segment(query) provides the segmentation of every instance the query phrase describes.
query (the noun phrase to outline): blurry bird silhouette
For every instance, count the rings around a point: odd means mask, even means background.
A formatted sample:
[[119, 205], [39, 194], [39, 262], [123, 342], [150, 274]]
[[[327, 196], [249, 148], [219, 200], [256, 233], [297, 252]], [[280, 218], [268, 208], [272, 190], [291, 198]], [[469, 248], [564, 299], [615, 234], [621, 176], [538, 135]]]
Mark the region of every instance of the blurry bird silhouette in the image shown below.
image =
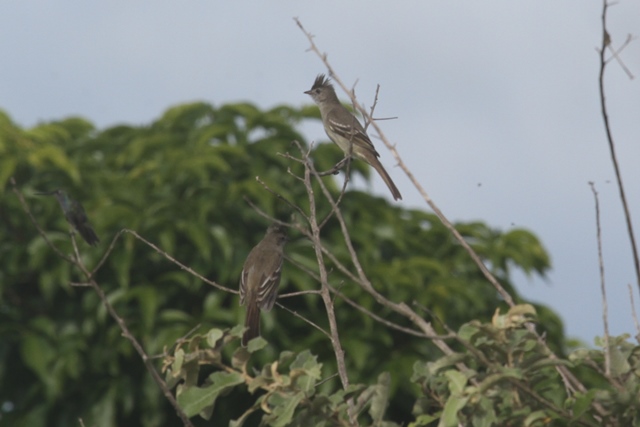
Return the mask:
[[35, 194], [42, 195], [54, 195], [58, 201], [62, 209], [67, 220], [89, 245], [94, 246], [99, 242], [99, 239], [89, 223], [83, 206], [77, 201], [69, 198], [67, 194], [61, 190], [57, 189], [49, 192], [40, 192]]

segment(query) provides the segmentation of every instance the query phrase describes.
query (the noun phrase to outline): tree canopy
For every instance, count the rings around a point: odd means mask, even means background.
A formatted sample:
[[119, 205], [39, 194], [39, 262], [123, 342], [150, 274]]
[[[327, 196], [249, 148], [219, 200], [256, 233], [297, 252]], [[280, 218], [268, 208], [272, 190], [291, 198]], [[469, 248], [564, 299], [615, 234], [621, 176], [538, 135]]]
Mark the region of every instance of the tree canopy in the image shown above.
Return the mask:
[[[227, 366], [228, 393], [220, 393], [215, 401], [216, 426], [239, 418], [255, 401], [254, 390], [230, 387], [244, 377], [229, 374], [230, 364], [215, 365], [234, 356], [234, 367], [251, 371], [279, 360], [328, 396], [341, 388], [331, 341], [320, 329], [331, 329], [321, 297], [314, 243], [294, 226], [287, 249], [277, 308], [262, 317], [262, 336], [269, 343], [250, 347], [246, 360], [238, 361], [239, 327], [245, 310], [239, 306], [237, 293], [218, 288], [199, 278], [193, 271], [210, 281], [237, 292], [240, 270], [249, 251], [261, 238], [270, 221], [266, 216], [301, 226], [300, 214], [314, 205], [318, 219], [329, 218], [320, 232], [326, 255], [327, 278], [337, 293], [332, 294], [337, 326], [351, 383], [370, 385], [373, 394], [389, 389], [389, 405], [371, 406], [370, 417], [406, 423], [427, 412], [417, 409], [428, 383], [438, 389], [425, 364], [443, 356], [433, 342], [387, 326], [383, 321], [411, 330], [412, 322], [353, 285], [356, 270], [339, 222], [332, 214], [332, 205], [320, 197], [312, 203], [301, 177], [306, 167], [293, 159], [308, 150], [316, 170], [328, 170], [344, 156], [332, 143], [310, 146], [295, 127], [302, 119], [318, 119], [317, 108], [295, 109], [284, 105], [263, 112], [249, 103], [214, 106], [201, 102], [173, 107], [148, 126], [119, 125], [101, 131], [81, 117], [47, 122], [25, 130], [0, 111], [0, 188], [4, 188], [1, 212], [4, 240], [0, 246], [0, 421], [14, 426], [78, 426], [78, 418], [87, 426], [143, 425], [183, 425], [85, 275], [53, 251], [33, 224], [16, 194], [23, 194], [30, 212], [51, 243], [67, 256], [74, 250], [68, 233], [69, 227], [55, 200], [34, 195], [36, 192], [63, 189], [81, 203], [102, 242], [94, 249], [79, 240], [76, 241], [82, 261], [90, 270], [99, 265], [92, 277], [149, 356], [160, 355], [173, 361], [168, 372], [182, 372], [170, 385], [224, 381], [216, 366]], [[447, 334], [454, 330], [489, 333], [483, 324], [508, 309], [457, 241], [432, 212], [404, 208], [363, 191], [347, 189], [338, 208], [350, 233], [349, 241], [376, 291], [387, 299], [413, 307], [438, 333]], [[456, 223], [456, 227], [517, 302], [521, 302], [511, 282], [513, 268], [531, 275], [545, 275], [551, 260], [540, 242], [529, 230], [498, 230], [481, 222]], [[545, 307], [536, 307], [538, 329], [559, 356], [566, 351], [560, 319]], [[186, 371], [181, 358], [207, 342], [216, 362]], [[339, 197], [344, 175], [332, 175], [320, 179], [333, 197]], [[370, 172], [362, 162], [350, 163], [350, 171], [367, 178]], [[309, 181], [317, 196], [323, 192], [320, 181]], [[194, 416], [193, 425], [212, 425]], [[160, 372], [162, 357], [152, 361]], [[187, 270], [173, 262], [171, 257], [191, 269]], [[512, 340], [533, 339], [522, 334]], [[341, 395], [345, 401], [356, 394]]]

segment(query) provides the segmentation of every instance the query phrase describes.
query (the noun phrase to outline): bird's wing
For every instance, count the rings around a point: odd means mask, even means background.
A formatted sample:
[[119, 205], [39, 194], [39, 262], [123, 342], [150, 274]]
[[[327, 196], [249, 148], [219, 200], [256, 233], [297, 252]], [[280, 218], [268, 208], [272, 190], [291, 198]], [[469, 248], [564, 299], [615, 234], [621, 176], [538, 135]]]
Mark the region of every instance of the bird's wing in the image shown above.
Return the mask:
[[339, 120], [340, 116], [335, 109], [327, 113], [327, 120], [333, 131], [337, 134], [372, 152], [377, 158], [379, 155], [370, 139], [366, 133], [363, 127], [354, 115], [347, 111], [352, 120], [351, 123], [346, 124], [341, 120]]
[[[275, 253], [267, 253], [265, 258], [256, 262], [245, 263], [241, 274], [240, 287], [240, 304], [243, 305], [247, 297], [247, 293], [255, 289], [249, 284], [254, 280], [258, 281], [259, 285], [257, 289], [257, 303], [263, 310], [268, 311], [272, 308], [277, 297], [277, 289], [280, 281], [283, 261], [281, 254]], [[255, 266], [257, 264], [263, 266], [263, 271], [256, 271]], [[248, 263], [251, 267], [246, 267]]]
[[267, 311], [271, 310], [277, 298], [278, 292], [278, 288], [281, 276], [283, 261], [282, 257], [278, 255], [277, 257], [271, 265], [276, 264], [276, 268], [268, 272], [263, 272], [258, 293], [258, 304], [262, 310]]

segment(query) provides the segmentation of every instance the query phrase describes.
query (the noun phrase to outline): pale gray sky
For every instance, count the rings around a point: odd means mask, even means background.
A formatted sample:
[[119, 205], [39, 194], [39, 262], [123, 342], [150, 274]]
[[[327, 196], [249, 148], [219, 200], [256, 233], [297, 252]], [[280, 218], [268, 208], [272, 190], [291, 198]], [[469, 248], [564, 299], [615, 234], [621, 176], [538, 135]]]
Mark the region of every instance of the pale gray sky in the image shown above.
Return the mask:
[[[326, 71], [317, 57], [306, 51], [309, 43], [291, 18], [298, 17], [315, 38], [342, 79], [350, 85], [358, 79], [358, 98], [370, 105], [376, 84], [382, 87], [376, 116], [398, 116], [399, 120], [382, 122], [383, 129], [433, 199], [451, 220], [481, 220], [497, 228], [526, 227], [539, 236], [551, 254], [554, 266], [547, 283], [518, 276], [517, 287], [526, 297], [552, 306], [563, 318], [569, 335], [589, 342], [603, 332], [593, 199], [587, 181], [594, 181], [599, 189], [612, 334], [634, 331], [626, 285], [634, 285], [636, 307], [640, 307], [628, 240], [600, 114], [597, 87], [601, 2], [578, 0], [556, 1], [435, 1], [211, 2], [200, 1], [162, 2], [88, 2], [25, 0], [0, 5], [0, 107], [22, 126], [81, 114], [101, 128], [119, 123], [148, 124], [170, 106], [199, 99], [218, 104], [246, 100], [265, 108], [284, 103], [298, 106], [311, 102], [302, 92], [308, 89], [316, 74]], [[630, 81], [616, 63], [609, 65], [606, 83], [609, 111], [636, 231], [640, 239], [640, 92], [638, 79]], [[616, 46], [630, 33], [640, 34], [640, 5], [634, 0], [622, 0], [610, 10], [609, 30]], [[405, 206], [428, 209], [381, 143], [377, 144], [385, 165], [403, 193]], [[622, 54], [627, 66], [640, 77], [640, 39]], [[305, 125], [308, 140], [326, 140], [319, 125]], [[388, 196], [384, 183], [376, 178], [372, 191]]]

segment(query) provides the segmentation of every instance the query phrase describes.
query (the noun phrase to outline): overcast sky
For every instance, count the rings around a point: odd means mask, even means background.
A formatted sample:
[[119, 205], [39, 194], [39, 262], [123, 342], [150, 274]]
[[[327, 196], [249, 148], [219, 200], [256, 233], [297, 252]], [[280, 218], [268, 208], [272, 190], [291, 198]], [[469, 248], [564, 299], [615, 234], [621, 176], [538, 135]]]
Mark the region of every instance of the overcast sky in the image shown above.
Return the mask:
[[[370, 106], [377, 83], [382, 86], [376, 116], [398, 116], [398, 120], [381, 122], [385, 132], [434, 201], [452, 221], [480, 220], [502, 230], [523, 226], [538, 235], [552, 256], [553, 268], [546, 281], [517, 276], [517, 287], [524, 296], [552, 307], [564, 318], [567, 334], [592, 344], [594, 336], [603, 333], [593, 197], [587, 181], [594, 181], [600, 194], [604, 251], [611, 333], [635, 333], [626, 284], [633, 284], [637, 311], [640, 303], [626, 229], [600, 113], [597, 80], [599, 63], [596, 48], [601, 42], [601, 2], [580, 0], [554, 1], [343, 1], [217, 2], [209, 1], [133, 2], [129, 1], [89, 2], [26, 0], [0, 5], [0, 106], [22, 127], [79, 114], [102, 128], [120, 123], [148, 124], [170, 106], [202, 99], [215, 105], [246, 100], [264, 109], [281, 104], [300, 106], [311, 102], [304, 93], [318, 73], [326, 71], [318, 58], [306, 50], [309, 44], [292, 19], [298, 16], [348, 86], [357, 81], [358, 98]], [[636, 233], [640, 237], [640, 79], [630, 80], [616, 63], [611, 63], [606, 74], [607, 103]], [[630, 32], [640, 36], [640, 4], [633, 0], [622, 0], [610, 10], [609, 29], [614, 45], [619, 46]], [[382, 160], [403, 194], [405, 207], [429, 209], [379, 141]], [[640, 76], [640, 39], [622, 53], [624, 62], [636, 76]], [[319, 124], [303, 125], [308, 140], [327, 140]], [[377, 176], [370, 191], [389, 196], [383, 182]]]

